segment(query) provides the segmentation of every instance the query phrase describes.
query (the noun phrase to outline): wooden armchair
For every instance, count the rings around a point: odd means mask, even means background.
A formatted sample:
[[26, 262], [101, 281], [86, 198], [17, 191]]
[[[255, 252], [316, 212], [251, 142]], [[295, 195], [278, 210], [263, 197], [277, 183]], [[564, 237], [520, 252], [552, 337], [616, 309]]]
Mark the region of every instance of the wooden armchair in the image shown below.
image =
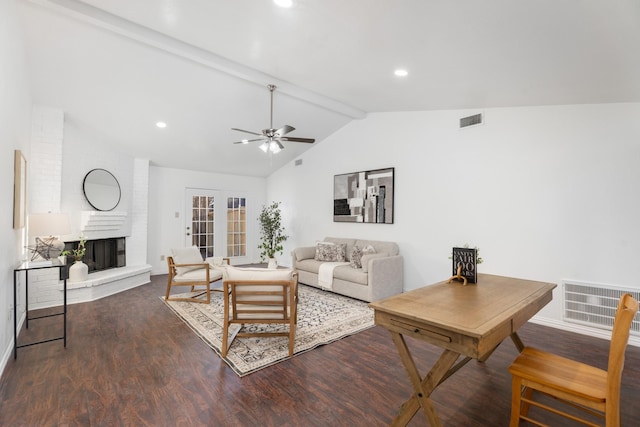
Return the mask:
[[[621, 297], [616, 312], [610, 346], [607, 371], [533, 348], [526, 347], [509, 368], [512, 375], [512, 402], [510, 427], [517, 427], [521, 419], [539, 426], [547, 425], [533, 419], [528, 413], [531, 406], [546, 410], [589, 426], [598, 426], [597, 421], [604, 420], [605, 427], [620, 427], [620, 388], [626, 348], [628, 342], [630, 326], [638, 310], [638, 302], [628, 293]], [[568, 405], [561, 408], [552, 407], [533, 399], [533, 391], [549, 396]], [[583, 414], [591, 414], [585, 419]]]
[[[224, 358], [235, 337], [276, 336], [287, 336], [289, 340], [288, 345], [289, 357], [293, 356], [297, 318], [297, 274], [294, 270], [280, 269], [275, 270], [265, 269], [244, 269], [229, 267], [223, 286], [225, 298], [224, 311], [222, 344], [221, 353]], [[287, 331], [278, 332], [247, 332], [243, 330], [244, 324], [279, 324], [288, 325]], [[236, 332], [229, 336], [229, 328], [233, 323], [241, 326]]]
[[[210, 262], [204, 262], [198, 248], [194, 247], [182, 249], [173, 249], [173, 256], [167, 256], [168, 270], [168, 279], [166, 291], [165, 300], [184, 301], [209, 304], [210, 302], [211, 283], [218, 281], [223, 278], [223, 269], [214, 267]], [[189, 286], [192, 293], [202, 291], [187, 298], [179, 297], [170, 297], [170, 291], [173, 286]], [[230, 261], [229, 258], [220, 259], [229, 266]], [[222, 288], [212, 290], [222, 291]]]

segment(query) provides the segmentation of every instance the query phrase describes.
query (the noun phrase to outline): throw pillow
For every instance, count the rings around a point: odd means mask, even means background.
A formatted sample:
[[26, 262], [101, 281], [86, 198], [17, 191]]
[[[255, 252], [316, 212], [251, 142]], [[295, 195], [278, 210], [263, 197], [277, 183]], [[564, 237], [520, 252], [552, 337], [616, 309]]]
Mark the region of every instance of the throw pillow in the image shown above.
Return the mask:
[[362, 257], [362, 251], [360, 247], [356, 245], [354, 245], [351, 252], [350, 257], [350, 266], [355, 269], [363, 268], [362, 267], [361, 259]]
[[[175, 264], [203, 264], [203, 260], [200, 251], [197, 246], [191, 246], [191, 247], [172, 249], [172, 253]], [[183, 274], [189, 271], [196, 270], [202, 267], [192, 266], [190, 267], [176, 267], [176, 271], [178, 275]]]
[[227, 266], [227, 264], [223, 257], [207, 257], [204, 261], [208, 263], [213, 267], [223, 267]]
[[377, 252], [376, 251], [374, 247], [370, 245], [367, 245], [363, 247], [362, 252], [363, 255], [373, 254]]
[[336, 262], [344, 262], [346, 258], [346, 244], [338, 244], [326, 242], [318, 242], [316, 246], [315, 260], [319, 261]]
[[372, 253], [374, 254], [369, 254], [363, 255], [361, 260], [363, 272], [368, 274], [368, 270], [369, 266], [368, 265], [370, 260], [376, 258], [381, 258], [390, 256], [386, 253]]

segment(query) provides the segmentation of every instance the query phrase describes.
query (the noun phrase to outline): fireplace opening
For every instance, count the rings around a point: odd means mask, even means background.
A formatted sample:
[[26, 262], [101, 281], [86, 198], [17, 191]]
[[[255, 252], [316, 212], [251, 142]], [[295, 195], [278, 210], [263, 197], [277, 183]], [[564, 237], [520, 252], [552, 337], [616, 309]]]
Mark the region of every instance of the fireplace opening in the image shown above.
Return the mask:
[[[82, 261], [87, 264], [89, 273], [126, 266], [125, 237], [115, 238], [88, 240], [85, 243], [86, 251]], [[78, 248], [79, 240], [72, 242], [65, 242], [65, 250], [71, 251]]]

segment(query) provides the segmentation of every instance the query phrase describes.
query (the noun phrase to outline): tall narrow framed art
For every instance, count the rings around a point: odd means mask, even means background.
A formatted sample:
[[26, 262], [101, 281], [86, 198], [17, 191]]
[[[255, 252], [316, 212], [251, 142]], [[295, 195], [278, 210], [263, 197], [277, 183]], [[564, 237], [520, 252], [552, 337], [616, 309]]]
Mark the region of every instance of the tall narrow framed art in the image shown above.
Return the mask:
[[380, 223], [393, 224], [394, 220], [394, 168], [381, 169], [334, 175], [334, 222]]

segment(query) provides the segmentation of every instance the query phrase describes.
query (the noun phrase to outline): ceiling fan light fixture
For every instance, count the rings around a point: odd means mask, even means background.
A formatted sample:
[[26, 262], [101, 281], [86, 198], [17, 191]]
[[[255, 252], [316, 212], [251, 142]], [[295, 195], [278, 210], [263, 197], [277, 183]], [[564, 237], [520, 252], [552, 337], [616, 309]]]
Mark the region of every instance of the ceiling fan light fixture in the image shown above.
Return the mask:
[[269, 127], [264, 129], [260, 132], [256, 132], [237, 128], [230, 128], [233, 130], [257, 136], [260, 138], [244, 139], [232, 143], [237, 144], [247, 144], [253, 142], [261, 142], [260, 148], [264, 153], [275, 154], [281, 151], [285, 148], [280, 141], [307, 143], [314, 143], [316, 139], [310, 138], [292, 137], [284, 136], [295, 130], [294, 126], [285, 125], [277, 129], [273, 127], [273, 93], [276, 88], [275, 85], [270, 84], [266, 86], [270, 92], [270, 116]]
[[281, 151], [281, 149], [277, 142], [272, 140], [269, 144], [269, 150], [274, 154], [276, 154]]

